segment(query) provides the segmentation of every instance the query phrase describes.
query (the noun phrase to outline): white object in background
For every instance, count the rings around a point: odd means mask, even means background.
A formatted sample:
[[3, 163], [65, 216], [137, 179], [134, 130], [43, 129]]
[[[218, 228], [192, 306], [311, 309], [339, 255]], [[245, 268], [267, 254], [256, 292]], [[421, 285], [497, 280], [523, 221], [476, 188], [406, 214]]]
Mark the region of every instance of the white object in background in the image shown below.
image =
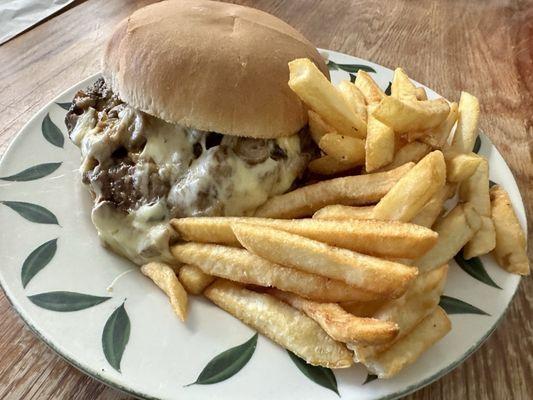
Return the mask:
[[0, 45], [13, 37], [36, 24], [50, 15], [61, 9], [74, 0], [5, 0], [0, 3]]

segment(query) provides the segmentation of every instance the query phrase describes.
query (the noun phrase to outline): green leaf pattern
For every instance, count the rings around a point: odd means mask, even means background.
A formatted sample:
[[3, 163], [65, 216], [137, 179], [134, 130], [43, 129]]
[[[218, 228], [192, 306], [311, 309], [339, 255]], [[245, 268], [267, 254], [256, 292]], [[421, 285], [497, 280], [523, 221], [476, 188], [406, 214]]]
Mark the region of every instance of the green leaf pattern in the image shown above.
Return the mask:
[[92, 307], [110, 299], [110, 297], [100, 297], [81, 293], [66, 291], [55, 291], [51, 292], [47, 292], [28, 296], [29, 300], [36, 305], [42, 308], [53, 311], [64, 312], [68, 312], [77, 311]]
[[33, 166], [26, 169], [16, 174], [4, 177], [0, 177], [0, 180], [11, 181], [16, 182], [29, 181], [39, 179], [48, 175], [49, 175], [59, 168], [62, 163], [58, 162], [56, 163], [46, 163]]
[[290, 351], [288, 349], [287, 351], [291, 359], [300, 371], [308, 378], [312, 381], [319, 385], [332, 391], [339, 395], [336, 378], [334, 374], [331, 369], [319, 366], [314, 366], [308, 363]]
[[21, 278], [22, 286], [25, 288], [31, 279], [40, 271], [51, 261], [55, 254], [57, 249], [57, 239], [53, 239], [41, 245], [34, 250], [25, 260], [22, 267], [21, 274]]
[[47, 141], [53, 145], [57, 147], [63, 148], [64, 144], [64, 137], [61, 131], [57, 126], [51, 119], [49, 114], [47, 114], [43, 121], [41, 126], [42, 134]]
[[501, 287], [497, 285], [489, 275], [484, 267], [483, 263], [481, 262], [480, 258], [476, 257], [472, 258], [468, 260], [464, 259], [462, 251], [461, 251], [454, 258], [457, 263], [461, 269], [471, 276], [479, 281], [495, 288], [501, 289]]
[[102, 335], [102, 347], [106, 359], [113, 368], [119, 372], [121, 372], [121, 362], [124, 351], [129, 340], [131, 323], [123, 302], [123, 304], [114, 311], [108, 319], [104, 327]]
[[203, 385], [217, 383], [228, 379], [233, 376], [245, 366], [251, 358], [255, 351], [258, 337], [257, 333], [244, 343], [238, 346], [229, 349], [219, 354], [210, 361], [202, 371], [195, 382], [188, 385], [199, 384]]
[[439, 304], [439, 306], [443, 308], [448, 315], [455, 314], [466, 314], [491, 315], [484, 311], [474, 306], [459, 299], [444, 295], [442, 295]]
[[0, 201], [0, 204], [3, 204], [10, 208], [16, 212], [21, 216], [31, 222], [42, 224], [54, 224], [59, 225], [58, 221], [55, 215], [47, 209], [39, 205], [31, 203], [15, 201]]

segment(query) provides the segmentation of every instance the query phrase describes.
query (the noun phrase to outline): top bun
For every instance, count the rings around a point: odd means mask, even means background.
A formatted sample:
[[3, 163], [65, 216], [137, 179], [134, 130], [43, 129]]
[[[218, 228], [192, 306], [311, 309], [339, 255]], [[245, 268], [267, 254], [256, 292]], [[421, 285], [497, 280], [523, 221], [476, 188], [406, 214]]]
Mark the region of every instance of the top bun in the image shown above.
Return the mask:
[[289, 78], [288, 62], [298, 58], [310, 58], [328, 78], [328, 69], [315, 47], [297, 31], [281, 20], [267, 13], [243, 6], [204, 0], [181, 0], [156, 3], [138, 10], [120, 24], [108, 42], [103, 59], [103, 73], [107, 82], [119, 97], [132, 106], [166, 121], [198, 129], [232, 135], [259, 138], [275, 138], [294, 134], [307, 124], [307, 112], [301, 101], [290, 89], [287, 83]]

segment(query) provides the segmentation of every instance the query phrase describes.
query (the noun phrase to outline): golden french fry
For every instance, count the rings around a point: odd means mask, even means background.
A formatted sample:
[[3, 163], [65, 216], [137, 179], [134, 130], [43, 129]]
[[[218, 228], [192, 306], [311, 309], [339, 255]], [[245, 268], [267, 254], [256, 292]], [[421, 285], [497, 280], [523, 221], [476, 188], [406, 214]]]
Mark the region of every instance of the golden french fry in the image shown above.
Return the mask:
[[478, 128], [480, 111], [479, 101], [476, 97], [466, 92], [462, 92], [460, 98], [458, 110], [459, 114], [456, 128], [452, 142], [452, 148], [458, 152], [469, 153], [473, 150], [478, 132]]
[[372, 113], [376, 106], [377, 105], [369, 105], [369, 111], [367, 129], [367, 135], [364, 148], [365, 150], [365, 168], [367, 172], [371, 172], [383, 166], [391, 163], [394, 159], [395, 145], [395, 133], [391, 128], [374, 117]]
[[522, 275], [529, 275], [530, 271], [529, 261], [526, 250], [526, 241], [525, 236], [507, 193], [501, 186], [495, 185], [490, 190], [492, 217], [494, 223], [496, 235], [496, 245], [493, 253], [498, 263], [501, 267], [509, 272]]
[[333, 204], [354, 205], [362, 205], [374, 203], [383, 197], [398, 180], [412, 168], [413, 164], [409, 163], [390, 171], [378, 173], [338, 178], [323, 181], [294, 190], [285, 194], [273, 197], [255, 211], [255, 215], [259, 217], [278, 218], [295, 218], [309, 216], [322, 207]]
[[405, 72], [402, 68], [396, 68], [394, 74], [391, 87], [391, 96], [399, 99], [400, 100], [421, 100], [417, 98], [417, 91], [415, 86], [410, 80]]
[[319, 145], [320, 149], [330, 156], [343, 163], [356, 165], [364, 163], [365, 153], [365, 142], [361, 139], [342, 135], [333, 133], [326, 133], [320, 140]]
[[429, 129], [436, 127], [444, 121], [449, 113], [449, 104], [442, 98], [434, 100], [418, 101], [400, 100], [396, 98], [388, 96], [383, 99], [374, 111], [373, 114], [377, 119], [389, 126], [397, 133], [404, 133]]
[[253, 292], [229, 281], [218, 280], [205, 290], [204, 295], [215, 304], [254, 329], [295, 354], [310, 364], [331, 368], [347, 368], [353, 364], [350, 353], [344, 345], [331, 339], [318, 324], [303, 313], [267, 294]]
[[455, 183], [459, 183], [473, 175], [482, 160], [481, 157], [474, 153], [458, 153], [454, 151], [448, 151], [444, 153], [446, 162], [447, 172], [447, 181]]
[[363, 206], [359, 207], [338, 205], [330, 205], [322, 208], [313, 214], [313, 219], [335, 220], [356, 219], [361, 219], [365, 220], [374, 218], [372, 217], [373, 210], [373, 206]]
[[365, 98], [359, 89], [353, 84], [349, 81], [345, 80], [341, 81], [337, 88], [341, 94], [349, 104], [354, 112], [360, 116], [363, 121], [367, 121], [367, 114]]
[[289, 70], [290, 76], [288, 84], [291, 89], [295, 92], [306, 105], [322, 117], [329, 125], [333, 126], [338, 133], [345, 135], [363, 138], [366, 136], [366, 124], [359, 115], [355, 113], [343, 97], [316, 66], [313, 62], [308, 59], [297, 59], [289, 62]]
[[407, 144], [400, 148], [396, 153], [391, 163], [385, 166], [382, 170], [389, 170], [400, 166], [410, 162], [418, 162], [431, 151], [431, 147], [427, 144], [415, 141]]
[[387, 296], [397, 297], [404, 293], [410, 282], [417, 274], [417, 269], [402, 264], [365, 255], [349, 250], [335, 247], [297, 235], [267, 227], [242, 223], [236, 223], [231, 226], [240, 243], [249, 251], [272, 262], [298, 269], [310, 273], [315, 274], [342, 281], [350, 285]]
[[374, 208], [373, 215], [374, 219], [389, 220], [408, 221], [412, 219], [437, 192], [445, 185], [446, 175], [446, 168], [442, 152], [438, 151], [434, 151], [426, 156], [419, 162], [391, 188], [391, 189], [378, 203]]
[[196, 266], [187, 264], [179, 267], [178, 277], [181, 283], [184, 287], [187, 292], [191, 294], [198, 295], [204, 291], [206, 287], [210, 285], [215, 279], [213, 276], [204, 273], [201, 269]]
[[366, 290], [361, 290], [348, 285], [342, 282], [303, 272], [299, 270], [278, 265], [261, 258], [243, 249], [234, 248], [218, 245], [194, 243], [175, 244], [171, 249], [172, 253], [177, 260], [198, 266], [206, 274], [242, 283], [266, 287], [275, 287], [281, 290], [293, 292], [301, 296], [319, 301], [333, 302], [354, 300], [365, 301], [376, 299], [377, 295]]
[[427, 94], [424, 88], [422, 87], [416, 87], [415, 90], [416, 99], [420, 101], [428, 100]]
[[386, 97], [385, 93], [383, 92], [377, 84], [366, 71], [359, 70], [354, 84], [360, 91], [363, 95], [365, 99], [367, 104], [379, 103], [382, 99]]
[[491, 209], [489, 191], [489, 171], [487, 159], [480, 157], [480, 161], [474, 173], [460, 184], [459, 189], [459, 200], [465, 202], [469, 202], [480, 215], [490, 217], [491, 213]]
[[358, 317], [345, 311], [342, 307], [335, 303], [320, 303], [308, 300], [291, 293], [279, 291], [275, 289], [268, 292], [270, 294], [303, 312], [309, 317], [318, 323], [330, 337], [339, 342], [345, 343], [354, 342], [368, 344], [380, 344], [392, 341], [398, 333], [398, 328], [394, 323], [373, 318], [366, 318]]
[[364, 363], [368, 358], [373, 357], [391, 347], [395, 342], [408, 335], [420, 322], [434, 311], [438, 305], [443, 291], [447, 276], [448, 266], [444, 265], [436, 269], [418, 276], [411, 286], [401, 298], [388, 301], [372, 315], [373, 318], [385, 321], [389, 321], [395, 323], [399, 329], [399, 334], [391, 342], [375, 345], [353, 344], [348, 346], [354, 353], [354, 360]]
[[307, 219], [286, 220], [280, 219], [241, 217], [191, 217], [189, 218], [173, 219], [171, 223], [181, 239], [194, 242], [215, 243], [233, 246], [240, 246], [231, 226], [236, 223], [245, 223], [277, 229], [335, 246], [377, 256], [396, 258], [415, 258], [422, 255], [434, 246], [437, 240], [437, 234], [429, 229], [408, 223], [385, 221], [365, 221], [354, 219], [343, 221], [338, 221]]
[[326, 176], [330, 175], [334, 175], [351, 170], [361, 165], [361, 162], [350, 163], [344, 162], [338, 160], [334, 157], [329, 155], [325, 155], [311, 161], [308, 165], [308, 169], [313, 173]]
[[365, 365], [370, 373], [376, 374], [380, 378], [390, 378], [398, 373], [405, 367], [415, 362], [422, 353], [447, 334], [451, 329], [451, 322], [444, 311], [439, 306], [433, 313], [428, 316], [408, 335], [398, 341], [386, 351], [377, 355], [376, 357], [365, 360]]
[[179, 281], [172, 267], [159, 262], [151, 262], [141, 267], [141, 272], [152, 280], [168, 297], [174, 311], [182, 321], [185, 321], [187, 314], [187, 306], [188, 302], [187, 293]]
[[444, 210], [444, 202], [450, 197], [451, 193], [455, 191], [455, 187], [453, 185], [447, 184], [436, 193], [433, 196], [426, 204], [418, 214], [410, 221], [411, 223], [429, 228], [431, 228], [437, 219], [442, 213]]
[[436, 127], [426, 132], [426, 134], [421, 137], [420, 140], [434, 148], [441, 149], [446, 147], [452, 130], [457, 120], [458, 116], [458, 104], [453, 101], [450, 105], [450, 110], [448, 115], [444, 121]]
[[315, 143], [319, 143], [322, 136], [326, 134], [326, 133], [335, 132], [334, 128], [326, 123], [318, 114], [311, 110], [308, 110], [308, 118], [309, 132]]
[[421, 272], [429, 271], [441, 265], [448, 263], [475, 234], [481, 226], [481, 218], [471, 204], [466, 203], [464, 204], [459, 204], [445, 216], [438, 220], [433, 228], [439, 235], [437, 243], [433, 248], [415, 262], [415, 264]]
[[463, 256], [465, 259], [469, 259], [487, 254], [495, 248], [496, 244], [496, 234], [494, 224], [491, 217], [481, 216], [481, 226], [474, 236], [465, 246], [463, 250]]

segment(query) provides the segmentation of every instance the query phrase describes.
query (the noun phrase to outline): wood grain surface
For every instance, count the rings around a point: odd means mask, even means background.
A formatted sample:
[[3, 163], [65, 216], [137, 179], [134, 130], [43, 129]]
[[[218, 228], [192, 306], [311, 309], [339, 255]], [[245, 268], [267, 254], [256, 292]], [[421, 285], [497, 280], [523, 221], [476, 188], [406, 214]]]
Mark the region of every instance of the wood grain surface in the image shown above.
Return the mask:
[[[481, 98], [482, 114], [481, 126], [503, 155], [516, 177], [527, 209], [530, 239], [532, 235], [533, 195], [533, 3], [529, 1], [495, 0], [404, 1], [246, 0], [237, 2], [270, 12], [293, 25], [318, 46], [352, 54], [392, 68], [401, 64], [412, 78], [424, 83], [448, 98], [458, 99], [462, 88]], [[136, 9], [150, 2], [145, 0], [90, 0], [83, 2], [77, 1], [75, 6], [0, 46], [0, 154], [30, 117], [59, 93], [99, 70], [99, 59], [104, 41], [118, 22]], [[533, 286], [531, 278], [522, 279], [519, 291], [502, 323], [484, 346], [459, 367], [445, 377], [412, 395], [408, 399], [533, 399]], [[1, 292], [0, 297], [0, 399], [124, 399], [128, 397], [84, 375], [57, 356], [28, 330]]]

